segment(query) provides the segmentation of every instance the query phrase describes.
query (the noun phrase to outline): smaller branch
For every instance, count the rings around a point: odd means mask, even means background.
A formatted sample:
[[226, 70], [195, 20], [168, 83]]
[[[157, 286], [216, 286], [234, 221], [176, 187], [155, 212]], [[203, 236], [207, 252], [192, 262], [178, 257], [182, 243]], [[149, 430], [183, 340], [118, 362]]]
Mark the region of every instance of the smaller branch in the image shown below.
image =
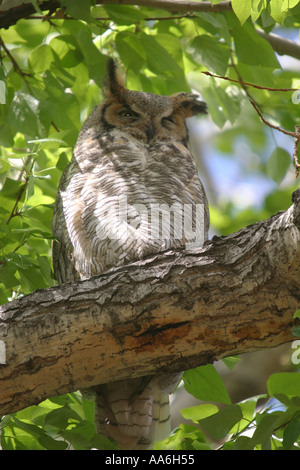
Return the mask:
[[213, 5], [209, 2], [205, 1], [174, 0], [173, 0], [102, 0], [101, 3], [104, 4], [133, 5], [144, 6], [157, 9], [164, 9], [173, 12], [186, 12], [190, 11], [205, 12], [216, 13], [224, 11], [232, 11], [231, 1], [221, 1], [220, 3]]
[[298, 134], [295, 132], [290, 132], [283, 129], [279, 127], [272, 124], [265, 119], [264, 118], [257, 105], [252, 99], [249, 99], [250, 102], [254, 108], [261, 119], [263, 123], [272, 128], [276, 130], [292, 137], [296, 139], [298, 138]]
[[34, 159], [28, 171], [27, 171], [25, 176], [24, 177], [25, 181], [23, 185], [20, 189], [15, 203], [9, 216], [7, 222], [6, 220], [6, 225], [8, 225], [11, 219], [21, 214], [21, 212], [17, 210], [18, 204], [19, 203], [28, 184], [30, 175], [31, 174], [34, 163]]
[[267, 34], [264, 31], [256, 30], [258, 34], [268, 41], [274, 50], [280, 55], [287, 55], [295, 58], [299, 60], [300, 58], [300, 46], [294, 42], [273, 33]]
[[28, 183], [29, 179], [26, 175], [25, 180], [25, 181], [19, 192], [15, 203], [7, 221], [6, 220], [6, 225], [8, 225], [11, 219], [16, 216], [20, 215], [20, 213], [17, 209], [18, 204], [21, 199], [24, 192]]
[[10, 52], [8, 48], [6, 46], [1, 37], [0, 38], [0, 47], [2, 47], [5, 53], [9, 58], [13, 66], [14, 70], [18, 73], [24, 78], [27, 76], [30, 76], [30, 74], [23, 72], [16, 61], [13, 56]]
[[[76, 18], [70, 16], [65, 13], [61, 13], [60, 15], [54, 14], [53, 16], [45, 15], [36, 15], [28, 16], [27, 19], [35, 20], [50, 21], [58, 19], [71, 20], [76, 20]], [[185, 14], [175, 16], [153, 17], [146, 17], [142, 19], [145, 21], [153, 21], [170, 20], [188, 18], [197, 18], [197, 16], [189, 13], [185, 13]], [[112, 21], [112, 18], [108, 17], [93, 17], [90, 19], [94, 20], [99, 21]]]
[[60, 132], [60, 130], [57, 126], [54, 121], [51, 121], [51, 124], [57, 132]]
[[277, 126], [273, 125], [263, 118], [262, 113], [261, 113], [256, 104], [253, 100], [249, 98], [249, 100], [252, 105], [260, 117], [263, 123], [272, 128], [283, 133], [292, 137], [295, 139], [293, 157], [295, 165], [296, 171], [296, 175], [295, 173], [296, 178], [298, 178], [300, 165], [299, 163], [297, 153], [298, 155], [298, 148], [300, 140], [300, 127], [296, 125], [295, 128], [295, 132], [290, 132], [283, 129]]
[[0, 35], [0, 48], [2, 47], [5, 53], [11, 62], [14, 69], [18, 74], [22, 76], [27, 87], [29, 92], [32, 93], [32, 91], [26, 79], [27, 76], [30, 76], [30, 74], [22, 71], [22, 70], [13, 56], [9, 50], [6, 46]]
[[220, 76], [207, 71], [204, 71], [200, 73], [202, 73], [209, 76], [233, 82], [238, 83], [244, 86], [248, 86], [263, 90], [274, 91], [284, 92], [289, 91], [296, 91], [299, 89], [291, 88], [274, 88], [263, 86], [258, 85], [251, 83], [245, 82], [241, 80], [237, 80], [224, 76]]
[[246, 93], [251, 104], [253, 106], [263, 123], [272, 128], [276, 130], [292, 137], [295, 139], [293, 157], [295, 165], [296, 171], [296, 178], [298, 178], [300, 165], [298, 159], [298, 150], [300, 139], [300, 126], [295, 126], [295, 132], [290, 132], [272, 124], [265, 119], [262, 114], [257, 105], [247, 90], [247, 86], [249, 86], [260, 89], [264, 89], [270, 91], [278, 91], [282, 92], [291, 91], [296, 91], [299, 89], [287, 88], [273, 88], [261, 86], [246, 82], [242, 80], [237, 69], [233, 62], [233, 65], [239, 78], [239, 80], [232, 79], [228, 77], [222, 76], [217, 75], [207, 71], [201, 72], [202, 73], [209, 76], [241, 84]]

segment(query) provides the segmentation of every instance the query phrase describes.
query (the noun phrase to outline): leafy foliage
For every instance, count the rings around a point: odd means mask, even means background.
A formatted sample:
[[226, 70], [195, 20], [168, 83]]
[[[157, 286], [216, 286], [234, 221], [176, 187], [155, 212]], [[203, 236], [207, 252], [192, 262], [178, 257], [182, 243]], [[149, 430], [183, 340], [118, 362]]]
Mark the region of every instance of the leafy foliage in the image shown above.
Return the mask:
[[93, 448], [102, 450], [113, 449], [117, 448], [108, 439], [95, 433], [95, 427], [93, 421], [94, 412], [93, 409], [93, 403], [82, 398], [81, 394], [78, 392], [54, 398], [48, 399], [36, 406], [29, 407], [12, 415], [4, 417], [0, 423], [1, 435], [1, 444], [3, 450], [24, 450], [28, 449], [35, 450], [66, 450], [70, 449], [80, 450], [84, 450]]
[[[263, 124], [248, 98], [255, 102], [268, 122], [291, 133], [299, 122], [299, 103], [300, 71], [291, 65], [282, 66], [272, 47], [257, 31], [274, 32], [279, 28], [283, 35], [295, 34], [300, 22], [300, 0], [232, 1], [233, 10], [216, 14], [206, 13], [173, 14], [152, 8], [129, 5], [97, 5], [94, 1], [61, 0], [61, 6], [67, 8], [45, 21], [34, 19], [20, 20], [8, 29], [1, 31], [0, 108], [0, 303], [5, 302], [38, 289], [54, 285], [51, 257], [51, 225], [53, 206], [60, 177], [70, 158], [82, 122], [101, 98], [101, 88], [108, 56], [119, 58], [125, 67], [128, 88], [163, 94], [169, 94], [192, 89], [201, 93], [208, 105], [210, 124], [205, 126], [199, 143], [206, 154], [213, 154], [211, 161], [200, 161], [210, 200], [212, 232], [219, 234], [227, 234], [288, 207], [292, 190], [296, 188], [294, 167], [292, 163], [293, 139]], [[205, 402], [195, 407], [182, 410], [182, 415], [191, 421], [191, 425], [180, 425], [166, 441], [157, 444], [157, 449], [208, 449], [218, 447], [225, 449], [292, 449], [299, 445], [300, 425], [299, 376], [296, 372], [271, 376], [268, 383], [269, 401], [257, 409], [259, 396], [233, 405], [223, 382], [212, 365], [184, 373], [184, 384], [189, 393]], [[1, 419], [1, 444], [3, 449], [85, 449], [89, 448], [110, 449], [114, 445], [94, 432], [92, 404], [76, 393], [53, 399]], [[231, 182], [224, 192], [221, 186], [227, 171], [233, 164], [241, 184]], [[266, 187], [258, 203], [244, 195], [248, 184], [255, 184], [258, 192]], [[206, 71], [236, 81], [230, 81], [206, 75]], [[251, 87], [245, 83], [256, 84], [262, 88]], [[203, 139], [207, 132], [211, 141]]]
[[[156, 449], [197, 450], [210, 450], [216, 448], [226, 450], [286, 450], [299, 449], [300, 439], [300, 374], [295, 372], [279, 373], [271, 375], [267, 383], [268, 395], [260, 395], [235, 404], [230, 403], [225, 393], [222, 401], [219, 397], [218, 404], [204, 403], [181, 411], [183, 417], [192, 421], [194, 425], [180, 425], [166, 440], [156, 444]], [[215, 396], [216, 383], [211, 378], [211, 366], [203, 366], [194, 370], [184, 373], [183, 380], [193, 381], [193, 387], [197, 392], [192, 394], [199, 399], [198, 392], [202, 393], [202, 400], [208, 402]], [[218, 390], [226, 392], [225, 385], [221, 383]], [[220, 375], [217, 380], [221, 381]]]

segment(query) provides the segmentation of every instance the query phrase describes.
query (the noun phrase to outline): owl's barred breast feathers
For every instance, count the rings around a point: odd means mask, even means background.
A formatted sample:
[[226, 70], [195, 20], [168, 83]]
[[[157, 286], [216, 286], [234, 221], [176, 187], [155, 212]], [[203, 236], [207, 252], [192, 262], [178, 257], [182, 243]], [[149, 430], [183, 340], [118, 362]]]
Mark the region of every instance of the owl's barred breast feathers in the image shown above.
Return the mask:
[[[204, 189], [197, 173], [197, 169], [189, 147], [189, 139], [185, 119], [196, 114], [206, 112], [205, 104], [196, 95], [184, 93], [168, 96], [163, 96], [126, 89], [115, 62], [110, 59], [102, 104], [98, 105], [85, 122], [79, 135], [72, 160], [61, 178], [53, 219], [53, 231], [57, 240], [53, 245], [53, 262], [55, 278], [61, 283], [90, 277], [101, 273], [109, 268], [140, 259], [153, 253], [181, 246], [189, 248], [200, 247], [207, 237], [209, 222], [208, 205]], [[113, 439], [124, 449], [145, 449], [167, 434], [170, 420], [168, 398], [178, 377], [171, 375], [136, 378], [94, 387], [96, 424], [98, 431]]]

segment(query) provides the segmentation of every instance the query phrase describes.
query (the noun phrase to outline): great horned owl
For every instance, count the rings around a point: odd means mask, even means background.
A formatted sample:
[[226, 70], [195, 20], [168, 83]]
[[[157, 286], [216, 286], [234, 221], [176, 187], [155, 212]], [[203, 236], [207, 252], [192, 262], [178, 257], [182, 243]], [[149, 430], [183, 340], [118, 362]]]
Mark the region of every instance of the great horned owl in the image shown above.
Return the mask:
[[[160, 96], [152, 93], [127, 90], [114, 60], [109, 60], [107, 79], [103, 91], [104, 101], [95, 108], [84, 124], [78, 138], [73, 157], [61, 179], [54, 213], [53, 230], [57, 240], [53, 246], [53, 261], [55, 277], [60, 283], [87, 278], [119, 265], [142, 258], [153, 253], [190, 244], [195, 245], [207, 238], [209, 220], [207, 199], [190, 150], [186, 118], [206, 111], [206, 106], [195, 94], [181, 93], [170, 96]], [[99, 432], [116, 441], [121, 449], [145, 449], [151, 447], [154, 441], [163, 439], [170, 430], [169, 397], [177, 377], [171, 374], [128, 379], [94, 387], [96, 428]]]

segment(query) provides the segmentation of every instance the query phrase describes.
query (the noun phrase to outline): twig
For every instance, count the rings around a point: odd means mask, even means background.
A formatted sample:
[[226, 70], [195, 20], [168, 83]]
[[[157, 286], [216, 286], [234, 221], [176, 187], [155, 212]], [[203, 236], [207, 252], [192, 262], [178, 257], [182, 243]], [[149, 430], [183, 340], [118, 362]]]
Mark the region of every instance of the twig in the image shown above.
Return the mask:
[[5, 44], [0, 35], [0, 47], [2, 47], [4, 51], [9, 58], [13, 66], [14, 70], [18, 73], [24, 78], [26, 77], [24, 76], [30, 76], [30, 74], [23, 72]]
[[300, 165], [298, 159], [298, 150], [300, 139], [300, 126], [296, 125], [295, 128], [295, 132], [290, 132], [283, 129], [277, 126], [273, 125], [263, 118], [262, 113], [261, 113], [256, 104], [253, 100], [249, 98], [249, 100], [252, 105], [260, 117], [263, 123], [272, 128], [283, 133], [292, 137], [295, 139], [294, 146], [293, 158], [294, 160], [296, 171], [295, 175], [297, 179], [299, 177], [299, 173]]
[[224, 76], [220, 76], [207, 71], [204, 71], [200, 73], [202, 73], [209, 76], [233, 82], [238, 83], [244, 86], [250, 86], [259, 89], [267, 90], [272, 91], [278, 91], [282, 92], [291, 91], [296, 91], [299, 89], [291, 88], [274, 88], [263, 86], [258, 85], [251, 83], [246, 82], [239, 80], [232, 79], [228, 77]]
[[26, 170], [26, 174], [24, 177], [25, 181], [18, 193], [16, 201], [14, 205], [7, 221], [6, 220], [6, 224], [7, 226], [12, 218], [17, 216], [21, 214], [20, 213], [17, 209], [18, 204], [20, 201], [24, 192], [25, 191], [28, 184], [33, 167], [35, 160], [33, 160], [31, 164], [30, 168], [27, 172]]
[[7, 221], [6, 220], [6, 225], [8, 225], [11, 219], [16, 216], [20, 215], [19, 211], [17, 211], [17, 207], [19, 202], [20, 201], [25, 190], [29, 180], [28, 176], [25, 176], [25, 181], [21, 188], [20, 189], [15, 203]]
[[[70, 20], [75, 20], [77, 19], [64, 13], [59, 14], [61, 15], [54, 14], [53, 16], [45, 15], [31, 15], [26, 18], [28, 19], [35, 20], [39, 20], [46, 21], [59, 19]], [[197, 16], [189, 12], [184, 14], [175, 16], [152, 17], [146, 17], [142, 19], [145, 21], [153, 21], [170, 20], [188, 18], [197, 18]], [[112, 21], [112, 18], [108, 17], [91, 17], [92, 20], [101, 21]]]
[[0, 48], [2, 47], [5, 53], [11, 62], [15, 71], [20, 75], [21, 75], [30, 93], [32, 93], [32, 91], [26, 79], [27, 76], [30, 76], [30, 74], [22, 71], [17, 62], [6, 46], [0, 35]]
[[290, 132], [283, 129], [279, 127], [272, 124], [266, 120], [265, 120], [256, 103], [251, 99], [249, 99], [250, 102], [254, 108], [261, 119], [263, 123], [272, 128], [277, 130], [278, 131], [297, 139], [299, 134], [298, 134], [295, 132]]
[[297, 155], [298, 155], [298, 150], [300, 139], [300, 126], [295, 125], [295, 132], [290, 132], [272, 124], [265, 119], [262, 114], [257, 105], [247, 90], [247, 86], [249, 86], [260, 89], [265, 89], [271, 91], [283, 91], [281, 92], [290, 91], [296, 91], [299, 89], [283, 88], [275, 88], [265, 87], [246, 82], [241, 79], [239, 72], [232, 60], [232, 64], [240, 80], [235, 80], [227, 77], [221, 76], [216, 75], [206, 71], [202, 73], [212, 77], [226, 80], [241, 84], [251, 104], [259, 116], [263, 123], [272, 128], [286, 135], [292, 136], [295, 140], [293, 157], [295, 165], [296, 171], [296, 178], [298, 178], [300, 166]]

